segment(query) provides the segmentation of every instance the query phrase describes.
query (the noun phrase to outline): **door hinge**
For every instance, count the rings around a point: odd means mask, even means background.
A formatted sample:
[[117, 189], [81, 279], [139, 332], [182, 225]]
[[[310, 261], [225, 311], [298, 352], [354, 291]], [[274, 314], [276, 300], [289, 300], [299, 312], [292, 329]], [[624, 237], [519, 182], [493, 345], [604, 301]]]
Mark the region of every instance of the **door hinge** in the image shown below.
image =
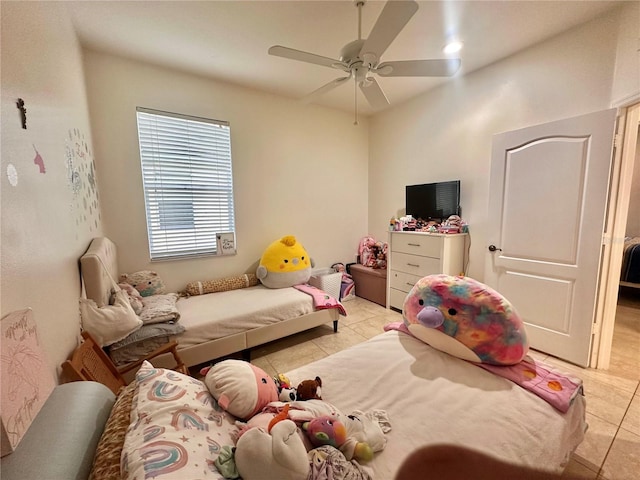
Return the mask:
[[621, 137], [621, 135], [617, 133], [616, 133], [613, 138], [613, 147], [617, 149], [618, 148], [619, 148]]
[[592, 335], [599, 335], [600, 333], [600, 323], [593, 323], [592, 326]]

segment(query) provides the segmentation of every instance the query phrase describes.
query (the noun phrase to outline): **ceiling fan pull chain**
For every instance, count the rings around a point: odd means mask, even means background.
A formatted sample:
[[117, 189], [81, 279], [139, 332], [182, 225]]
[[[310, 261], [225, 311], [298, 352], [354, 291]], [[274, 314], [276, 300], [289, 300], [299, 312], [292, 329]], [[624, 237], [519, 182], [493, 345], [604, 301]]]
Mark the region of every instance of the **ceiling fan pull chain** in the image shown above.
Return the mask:
[[357, 88], [358, 84], [356, 79], [356, 81], [354, 81], [354, 108], [355, 114], [354, 125], [358, 125], [358, 112], [357, 97], [358, 97], [357, 93]]
[[357, 1], [358, 15], [358, 40], [361, 40], [361, 17], [362, 7], [364, 3], [364, 1]]

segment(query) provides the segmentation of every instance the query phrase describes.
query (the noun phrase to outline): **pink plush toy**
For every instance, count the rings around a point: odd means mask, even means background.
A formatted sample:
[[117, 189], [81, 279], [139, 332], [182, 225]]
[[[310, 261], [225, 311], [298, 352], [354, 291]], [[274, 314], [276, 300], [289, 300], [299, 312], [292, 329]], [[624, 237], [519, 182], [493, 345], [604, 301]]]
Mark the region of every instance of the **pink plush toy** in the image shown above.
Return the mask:
[[486, 285], [468, 277], [438, 274], [424, 277], [417, 282], [406, 296], [403, 306], [403, 315], [404, 323], [412, 335], [435, 348], [468, 361], [498, 365], [514, 365], [522, 361], [528, 351], [529, 346], [523, 321], [511, 303], [499, 293]]
[[303, 424], [303, 428], [306, 432], [311, 443], [315, 448], [324, 445], [329, 445], [341, 450], [348, 460], [354, 459], [364, 462], [372, 460], [374, 451], [367, 443], [348, 438], [347, 429], [343, 422], [335, 417], [326, 415], [315, 418], [310, 421]]
[[245, 361], [231, 359], [219, 362], [210, 368], [201, 370], [201, 373], [206, 374], [204, 382], [215, 399], [222, 408], [240, 419], [247, 420], [259, 412], [269, 403], [278, 400], [278, 390], [273, 378], [260, 368]]
[[313, 446], [316, 447], [323, 445], [329, 445], [338, 448], [346, 441], [346, 429], [342, 422], [331, 416], [321, 416], [304, 423], [303, 427], [307, 434]]

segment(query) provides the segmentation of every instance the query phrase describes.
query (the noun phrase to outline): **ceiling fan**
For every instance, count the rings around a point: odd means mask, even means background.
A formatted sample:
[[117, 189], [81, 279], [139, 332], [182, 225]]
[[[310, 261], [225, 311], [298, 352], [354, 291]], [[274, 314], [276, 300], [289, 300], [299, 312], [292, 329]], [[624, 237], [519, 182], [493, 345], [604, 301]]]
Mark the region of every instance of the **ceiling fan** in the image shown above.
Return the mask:
[[[354, 0], [358, 13], [358, 39], [349, 43], [342, 48], [339, 60], [278, 45], [269, 48], [268, 53], [272, 55], [315, 64], [341, 70], [349, 75], [334, 79], [306, 96], [303, 100], [309, 103], [353, 78], [356, 86], [360, 88], [370, 105], [375, 108], [384, 108], [390, 103], [373, 74], [383, 77], [415, 76], [419, 77], [442, 76], [452, 76], [460, 68], [461, 59], [445, 59], [415, 60], [380, 62], [380, 58], [418, 9], [418, 4], [411, 0], [388, 0], [367, 39], [361, 36], [361, 12], [366, 0]], [[355, 124], [357, 124], [357, 89], [355, 99]]]

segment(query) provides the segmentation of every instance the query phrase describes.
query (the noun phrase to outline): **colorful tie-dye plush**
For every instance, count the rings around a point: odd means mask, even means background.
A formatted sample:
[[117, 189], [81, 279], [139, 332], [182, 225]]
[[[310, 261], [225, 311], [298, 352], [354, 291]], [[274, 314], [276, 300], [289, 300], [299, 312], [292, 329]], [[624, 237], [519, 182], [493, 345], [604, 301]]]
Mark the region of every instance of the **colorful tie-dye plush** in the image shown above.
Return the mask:
[[403, 316], [405, 325], [414, 336], [436, 348], [466, 360], [497, 365], [512, 365], [521, 361], [528, 352], [528, 341], [522, 320], [510, 302], [499, 293], [486, 285], [467, 277], [440, 274], [427, 276], [419, 280], [408, 294], [403, 304]]

